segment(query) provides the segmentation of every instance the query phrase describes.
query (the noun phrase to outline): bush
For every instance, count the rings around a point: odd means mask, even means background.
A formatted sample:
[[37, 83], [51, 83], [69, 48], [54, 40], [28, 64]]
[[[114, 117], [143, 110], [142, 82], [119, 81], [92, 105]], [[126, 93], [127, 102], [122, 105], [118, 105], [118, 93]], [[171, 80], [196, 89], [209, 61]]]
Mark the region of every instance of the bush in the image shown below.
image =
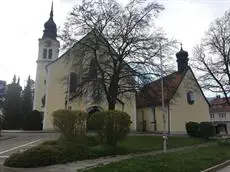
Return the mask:
[[213, 137], [215, 134], [215, 127], [211, 124], [213, 123], [207, 122], [201, 122], [199, 126], [199, 133], [201, 138], [208, 139], [209, 137]]
[[113, 147], [97, 145], [93, 145], [91, 141], [95, 139], [95, 137], [85, 137], [71, 137], [65, 138], [67, 137], [61, 137], [60, 139], [51, 141], [47, 141], [38, 146], [25, 151], [21, 153], [17, 153], [12, 155], [8, 158], [6, 160], [4, 164], [5, 166], [16, 167], [25, 167], [23, 168], [38, 167], [45, 166], [60, 163], [65, 163], [79, 160], [90, 159], [105, 156], [128, 153], [128, 149], [121, 147], [117, 147], [116, 149]]
[[54, 120], [53, 121], [54, 126], [58, 128], [61, 133], [65, 136], [69, 137], [76, 136], [84, 136], [85, 134], [86, 129], [86, 125], [87, 113], [80, 111], [72, 111], [64, 109], [62, 110], [58, 110], [53, 113]]
[[24, 125], [23, 129], [26, 130], [42, 130], [43, 126], [42, 121], [43, 121], [43, 117], [42, 113], [36, 110], [35, 110], [30, 113], [30, 114], [26, 116], [24, 121]]
[[195, 122], [190, 122], [186, 123], [186, 128], [187, 134], [191, 137], [199, 137], [199, 123]]
[[60, 140], [52, 141], [48, 141], [38, 146], [25, 151], [21, 153], [17, 153], [13, 155], [6, 159], [4, 165], [12, 167], [26, 167], [24, 168], [34, 167], [45, 166], [60, 163], [64, 163], [73, 161], [78, 160], [87, 159], [89, 156], [87, 151], [87, 145], [79, 144], [77, 143], [79, 142], [74, 142], [69, 140], [65, 140], [59, 139]]
[[107, 111], [103, 112], [98, 112], [94, 114], [93, 113], [89, 119], [89, 125], [95, 126], [96, 127], [97, 126], [98, 133], [102, 144], [106, 144], [110, 146], [116, 147], [117, 143], [121, 140], [124, 139], [129, 132], [129, 128], [131, 123], [130, 118], [130, 117], [127, 113], [119, 111]]

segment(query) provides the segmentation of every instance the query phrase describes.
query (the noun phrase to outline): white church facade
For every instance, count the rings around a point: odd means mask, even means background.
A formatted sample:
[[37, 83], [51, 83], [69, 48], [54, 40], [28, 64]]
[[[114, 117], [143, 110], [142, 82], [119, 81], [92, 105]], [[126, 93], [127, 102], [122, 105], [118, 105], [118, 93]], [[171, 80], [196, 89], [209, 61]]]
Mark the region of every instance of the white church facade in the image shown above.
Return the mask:
[[[78, 58], [82, 58], [77, 52], [82, 51], [77, 43], [71, 48], [67, 50], [64, 54], [59, 57], [59, 52], [60, 44], [57, 38], [57, 28], [55, 23], [53, 19], [53, 7], [52, 7], [49, 20], [45, 23], [44, 27], [45, 27], [43, 35], [41, 39], [39, 39], [39, 47], [37, 63], [37, 69], [35, 87], [35, 93], [34, 98], [33, 109], [41, 112], [44, 114], [43, 125], [43, 130], [53, 130], [53, 120], [52, 113], [56, 110], [60, 109], [64, 109], [81, 110], [90, 113], [96, 111], [100, 111], [107, 110], [108, 106], [106, 101], [99, 103], [92, 102], [88, 96], [73, 99], [70, 95], [70, 77], [73, 72], [72, 66], [72, 62], [66, 59]], [[116, 108], [117, 110], [121, 110], [126, 112], [130, 115], [132, 123], [131, 126], [131, 130], [136, 130], [136, 107], [135, 94], [132, 94], [130, 99], [124, 100], [125, 104], [121, 104], [117, 103]], [[88, 34], [80, 40], [82, 41], [89, 39], [90, 34]]]

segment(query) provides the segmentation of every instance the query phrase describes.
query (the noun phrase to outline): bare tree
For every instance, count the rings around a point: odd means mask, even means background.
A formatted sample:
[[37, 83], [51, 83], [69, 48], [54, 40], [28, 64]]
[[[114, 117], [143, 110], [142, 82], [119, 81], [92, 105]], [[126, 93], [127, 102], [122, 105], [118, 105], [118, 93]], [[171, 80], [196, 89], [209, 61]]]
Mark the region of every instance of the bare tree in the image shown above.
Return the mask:
[[[118, 3], [114, 0], [83, 0], [82, 4], [73, 8], [62, 32], [61, 37], [64, 42], [64, 48], [71, 47], [80, 35], [90, 33], [89, 39], [83, 41], [79, 41], [78, 44], [81, 48], [81, 60], [75, 58], [73, 65], [81, 79], [79, 80], [77, 89], [74, 97], [78, 97], [86, 94], [91, 95], [92, 99], [97, 101], [106, 99], [108, 103], [108, 109], [114, 109], [117, 102], [123, 103], [121, 97], [124, 96], [129, 96], [131, 92], [135, 92], [145, 84], [150, 82], [154, 77], [159, 77], [160, 69], [160, 61], [159, 57], [161, 52], [164, 57], [170, 57], [175, 40], [169, 40], [162, 31], [154, 26], [153, 20], [164, 8], [157, 3], [144, 0], [130, 0], [127, 5], [123, 6]], [[77, 70], [77, 66], [82, 68]], [[168, 67], [164, 66], [165, 70]]]
[[218, 18], [214, 21], [211, 24], [208, 31], [205, 33], [205, 37], [202, 39], [201, 44], [196, 46], [194, 49], [194, 54], [195, 60], [194, 67], [198, 70], [200, 75], [199, 80], [201, 83], [203, 88], [212, 92], [220, 93], [224, 95], [228, 104], [230, 105], [229, 99], [227, 99], [230, 89], [230, 73], [229, 69], [230, 61], [230, 11], [226, 11], [223, 17]]

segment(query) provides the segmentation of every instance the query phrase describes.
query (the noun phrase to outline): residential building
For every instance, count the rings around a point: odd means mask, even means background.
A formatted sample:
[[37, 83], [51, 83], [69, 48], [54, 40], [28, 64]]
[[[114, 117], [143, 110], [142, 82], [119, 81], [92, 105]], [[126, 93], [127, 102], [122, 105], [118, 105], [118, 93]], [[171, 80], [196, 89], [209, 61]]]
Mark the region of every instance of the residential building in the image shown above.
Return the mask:
[[[230, 132], [230, 107], [226, 100], [226, 98], [222, 98], [219, 96], [216, 97], [216, 98], [210, 101], [210, 121], [216, 126], [217, 134], [221, 134], [221, 135], [225, 134], [229, 134]], [[229, 100], [230, 102], [230, 99]]]

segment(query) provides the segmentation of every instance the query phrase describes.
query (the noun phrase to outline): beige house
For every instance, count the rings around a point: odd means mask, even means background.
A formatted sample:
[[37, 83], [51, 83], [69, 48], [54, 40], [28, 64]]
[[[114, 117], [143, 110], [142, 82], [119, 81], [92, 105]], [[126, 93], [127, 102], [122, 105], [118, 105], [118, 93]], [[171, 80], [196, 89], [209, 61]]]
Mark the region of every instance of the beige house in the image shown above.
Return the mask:
[[[210, 121], [216, 126], [216, 130], [217, 134], [223, 135], [228, 134], [229, 136], [230, 130], [230, 107], [227, 102], [225, 97], [223, 97], [217, 96], [217, 97], [211, 100], [210, 103], [210, 110], [209, 108], [210, 116]], [[230, 100], [230, 98], [227, 99]]]
[[[203, 121], [209, 121], [209, 104], [202, 91], [194, 75], [192, 69], [188, 65], [188, 53], [182, 49], [176, 54], [177, 58], [178, 67], [178, 71], [171, 74], [163, 78], [164, 88], [164, 98], [166, 118], [166, 129], [168, 133], [186, 133], [185, 124], [190, 121], [200, 122]], [[162, 108], [161, 87], [161, 80], [157, 80], [143, 87], [141, 91], [136, 95], [137, 101], [137, 131], [158, 132], [163, 132], [164, 128]]]
[[[77, 66], [74, 70], [72, 64], [74, 63], [73, 59], [84, 59], [81, 52], [83, 51], [80, 45], [84, 44], [87, 40], [92, 38], [91, 32], [89, 33], [79, 41], [71, 48], [59, 57], [59, 50], [60, 44], [57, 38], [57, 29], [56, 25], [53, 20], [53, 9], [51, 9], [50, 18], [45, 24], [45, 29], [42, 37], [39, 41], [39, 50], [37, 64], [37, 70], [35, 86], [35, 91], [33, 108], [39, 111], [44, 113], [43, 130], [52, 130], [54, 126], [53, 125], [53, 119], [52, 115], [55, 110], [68, 108], [68, 109], [85, 111], [89, 113], [106, 110], [108, 106], [106, 101], [99, 103], [92, 102], [90, 96], [86, 95], [79, 98], [73, 98], [72, 95], [71, 82], [77, 81], [80, 77], [80, 73], [83, 66]], [[131, 128], [132, 130], [136, 130], [136, 107], [135, 94], [130, 94], [129, 98], [123, 98], [121, 102], [126, 102], [123, 104], [117, 103], [116, 108], [117, 110], [121, 110], [126, 112], [130, 115], [132, 123]], [[102, 46], [98, 53], [103, 53], [103, 48]], [[72, 80], [72, 78], [74, 75], [76, 78]], [[91, 56], [88, 53], [87, 56]], [[87, 60], [84, 61], [87, 63]]]

